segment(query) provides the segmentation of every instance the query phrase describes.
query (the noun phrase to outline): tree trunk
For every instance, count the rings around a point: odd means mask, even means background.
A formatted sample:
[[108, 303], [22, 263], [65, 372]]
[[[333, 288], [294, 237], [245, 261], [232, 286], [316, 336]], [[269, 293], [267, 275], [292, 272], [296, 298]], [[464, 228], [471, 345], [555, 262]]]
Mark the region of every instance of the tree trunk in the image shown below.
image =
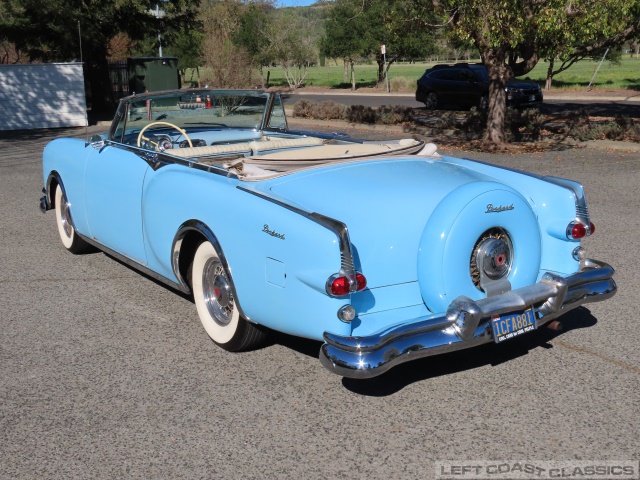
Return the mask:
[[354, 63], [351, 59], [350, 63], [351, 69], [351, 75], [352, 91], [355, 91], [356, 89], [355, 71], [354, 64]]
[[487, 125], [484, 142], [493, 149], [504, 149], [505, 145], [507, 141], [505, 128], [506, 108], [506, 96], [505, 87], [510, 74], [509, 70], [505, 63], [505, 54], [500, 50], [495, 51], [491, 50], [482, 55], [483, 62], [487, 68], [490, 81], [489, 86], [489, 103]]
[[382, 55], [376, 55], [376, 59], [378, 67], [377, 77], [376, 84], [376, 88], [379, 88], [380, 84], [385, 82], [384, 81], [384, 61]]
[[553, 60], [553, 58], [549, 60], [549, 66], [547, 70], [546, 82], [545, 86], [545, 90], [549, 91], [551, 88], [553, 77], [554, 58]]

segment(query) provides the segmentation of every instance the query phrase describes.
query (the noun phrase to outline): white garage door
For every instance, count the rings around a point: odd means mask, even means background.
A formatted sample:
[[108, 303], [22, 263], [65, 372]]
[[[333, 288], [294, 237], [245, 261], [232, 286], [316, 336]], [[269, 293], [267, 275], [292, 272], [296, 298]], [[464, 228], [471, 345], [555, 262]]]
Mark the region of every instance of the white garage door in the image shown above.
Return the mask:
[[87, 126], [87, 116], [82, 63], [68, 63], [66, 64], [44, 64], [0, 65], [0, 130], [32, 129], [81, 126]]

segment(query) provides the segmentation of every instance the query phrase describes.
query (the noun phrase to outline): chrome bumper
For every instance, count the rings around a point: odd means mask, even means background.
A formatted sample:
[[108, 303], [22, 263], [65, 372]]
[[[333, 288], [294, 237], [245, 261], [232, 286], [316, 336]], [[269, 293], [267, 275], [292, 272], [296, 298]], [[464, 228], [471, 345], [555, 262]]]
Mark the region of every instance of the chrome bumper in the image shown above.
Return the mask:
[[341, 376], [360, 379], [374, 377], [401, 363], [433, 355], [464, 349], [493, 341], [490, 319], [494, 316], [523, 310], [532, 305], [536, 311], [536, 325], [540, 326], [567, 312], [584, 304], [608, 299], [616, 293], [617, 287], [613, 279], [614, 269], [606, 263], [584, 258], [577, 273], [564, 277], [549, 273], [545, 274], [539, 283], [475, 301], [465, 297], [459, 297], [453, 301], [443, 315], [432, 315], [416, 319], [410, 322], [395, 326], [379, 333], [361, 337], [341, 336], [325, 332], [324, 336], [325, 342], [320, 351], [320, 361], [327, 369]]

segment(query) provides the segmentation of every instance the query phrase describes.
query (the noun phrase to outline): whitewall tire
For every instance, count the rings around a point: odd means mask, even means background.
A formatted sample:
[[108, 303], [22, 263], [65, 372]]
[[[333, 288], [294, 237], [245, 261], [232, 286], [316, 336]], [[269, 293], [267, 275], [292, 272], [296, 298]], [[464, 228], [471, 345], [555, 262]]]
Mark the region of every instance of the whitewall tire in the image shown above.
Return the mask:
[[191, 272], [192, 287], [194, 299], [200, 320], [210, 338], [217, 344], [228, 351], [239, 351], [253, 348], [263, 341], [266, 335], [257, 327], [241, 317], [235, 296], [232, 280], [227, 274], [217, 252], [210, 242], [205, 241], [198, 247], [194, 256]]
[[75, 254], [86, 252], [92, 247], [76, 233], [73, 223], [70, 210], [70, 206], [61, 185], [55, 186], [55, 210], [56, 222], [60, 240], [66, 249]]

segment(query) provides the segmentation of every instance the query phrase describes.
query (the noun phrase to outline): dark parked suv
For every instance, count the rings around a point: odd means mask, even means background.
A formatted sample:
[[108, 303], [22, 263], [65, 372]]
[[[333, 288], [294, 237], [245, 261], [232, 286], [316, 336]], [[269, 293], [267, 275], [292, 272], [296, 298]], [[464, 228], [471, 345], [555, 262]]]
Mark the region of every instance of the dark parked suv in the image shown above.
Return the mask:
[[[427, 70], [417, 82], [416, 100], [424, 103], [428, 109], [435, 109], [445, 105], [468, 107], [477, 106], [481, 108], [486, 108], [488, 104], [489, 77], [486, 68], [481, 64], [473, 64], [460, 63], [453, 65], [437, 65]], [[539, 85], [532, 81], [513, 79], [509, 80], [506, 87], [507, 99], [507, 104], [516, 107], [537, 107], [543, 102], [543, 95]]]

